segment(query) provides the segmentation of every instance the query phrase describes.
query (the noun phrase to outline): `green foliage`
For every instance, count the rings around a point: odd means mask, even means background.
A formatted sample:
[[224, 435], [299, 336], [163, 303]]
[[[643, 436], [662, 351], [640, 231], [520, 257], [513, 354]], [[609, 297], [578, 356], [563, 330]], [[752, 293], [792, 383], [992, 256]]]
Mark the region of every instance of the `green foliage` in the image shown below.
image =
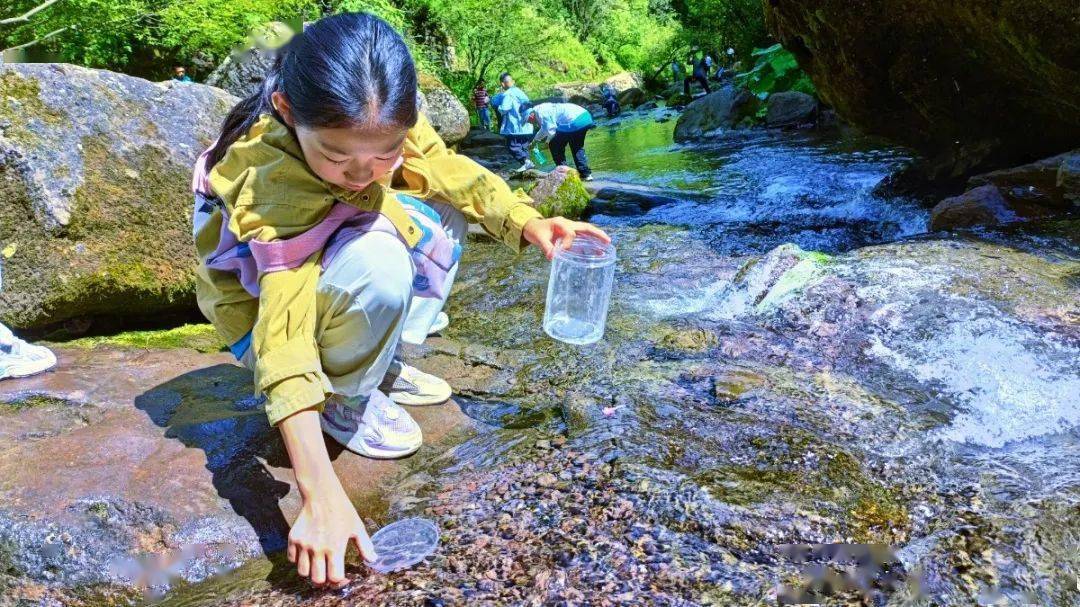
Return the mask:
[[662, 57], [679, 31], [675, 16], [666, 0], [546, 0], [542, 5], [544, 13], [554, 19], [559, 19], [596, 57], [598, 63], [613, 72], [620, 69], [639, 70], [648, 70], [658, 57]]
[[[679, 15], [683, 27], [676, 44], [684, 51], [690, 48], [696, 48], [706, 52], [713, 52], [712, 58], [726, 61], [726, 49], [731, 48], [735, 50], [735, 58], [744, 59], [750, 56], [752, 49], [768, 44], [770, 38], [765, 26], [762, 0], [672, 0], [672, 6]], [[684, 53], [673, 52], [671, 56], [685, 60]]]
[[324, 13], [329, 14], [334, 14], [346, 12], [367, 12], [378, 16], [400, 31], [406, 30], [407, 24], [407, 15], [402, 9], [390, 0], [332, 0], [324, 3]]
[[455, 60], [449, 65], [443, 64], [443, 80], [460, 96], [465, 98], [476, 82], [483, 81], [494, 88], [498, 72], [509, 71], [518, 75], [523, 85], [527, 81], [532, 89], [566, 79], [566, 73], [596, 74], [596, 62], [577, 38], [559, 21], [547, 17], [527, 0], [416, 0], [415, 5], [426, 10], [455, 50]]
[[[0, 30], [0, 49], [33, 42], [32, 58], [117, 70], [149, 78], [166, 78], [173, 65], [186, 65], [197, 80], [203, 78], [235, 48], [247, 44], [250, 31], [269, 22], [280, 21], [299, 29], [301, 22], [340, 12], [365, 11], [379, 15], [406, 35], [421, 71], [437, 75], [466, 101], [477, 79], [495, 87], [495, 75], [507, 69], [534, 96], [544, 96], [552, 83], [597, 80], [626, 69], [641, 72], [648, 83], [667, 84], [657, 76], [673, 58], [684, 59], [689, 48], [713, 53], [714, 59], [725, 61], [724, 49], [731, 47], [747, 58], [754, 47], [768, 45], [761, 0], [121, 0], [59, 0], [23, 23], [17, 23]], [[18, 15], [40, 4], [43, 0], [8, 0], [0, 18]]]
[[775, 44], [767, 48], [754, 50], [752, 56], [756, 60], [753, 68], [737, 76], [736, 81], [747, 88], [760, 99], [764, 99], [772, 93], [793, 90], [816, 96], [816, 90], [806, 73], [802, 71], [793, 55], [779, 44]]
[[[209, 67], [220, 61], [235, 47], [243, 42], [253, 28], [271, 21], [286, 21], [298, 26], [303, 19], [319, 17], [321, 9], [317, 0], [158, 0], [62, 0], [35, 16], [30, 22], [0, 34], [0, 47], [21, 44], [60, 29], [63, 33], [40, 43], [42, 48], [56, 54], [60, 60], [86, 66], [120, 70], [149, 77], [163, 77], [173, 64], [202, 63]], [[37, 4], [39, 0], [17, 0], [17, 13]]]
[[156, 12], [158, 38], [155, 44], [176, 50], [179, 55], [189, 57], [201, 52], [216, 58], [224, 57], [235, 47], [244, 42], [249, 32], [272, 20], [290, 22], [294, 29], [300, 28], [300, 19], [319, 15], [318, 8], [313, 0], [231, 0], [224, 2], [217, 0], [172, 0], [156, 3], [161, 7]]

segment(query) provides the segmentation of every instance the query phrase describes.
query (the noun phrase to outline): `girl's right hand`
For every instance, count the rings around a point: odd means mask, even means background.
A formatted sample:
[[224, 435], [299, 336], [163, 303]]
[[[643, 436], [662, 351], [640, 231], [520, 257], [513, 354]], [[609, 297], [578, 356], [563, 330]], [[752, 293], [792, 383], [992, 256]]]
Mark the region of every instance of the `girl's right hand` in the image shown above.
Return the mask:
[[289, 561], [296, 564], [298, 573], [302, 577], [308, 577], [315, 586], [327, 584], [339, 589], [348, 583], [345, 573], [344, 560], [350, 540], [354, 541], [366, 561], [371, 562], [377, 559], [377, 555], [364, 525], [339, 482], [329, 482], [325, 492], [315, 490], [304, 501], [302, 509], [289, 534], [287, 554]]

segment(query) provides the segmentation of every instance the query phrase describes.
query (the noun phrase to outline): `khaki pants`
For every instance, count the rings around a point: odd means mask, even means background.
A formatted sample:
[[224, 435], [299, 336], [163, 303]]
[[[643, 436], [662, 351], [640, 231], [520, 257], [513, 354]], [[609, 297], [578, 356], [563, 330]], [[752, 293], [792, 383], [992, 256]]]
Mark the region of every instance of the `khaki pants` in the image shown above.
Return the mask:
[[[339, 250], [330, 264], [321, 274], [317, 287], [316, 310], [316, 335], [322, 367], [336, 393], [348, 397], [366, 397], [379, 386], [394, 356], [412, 297], [413, 263], [405, 245], [394, 236], [381, 232], [370, 232], [355, 239]], [[249, 347], [240, 362], [250, 369], [255, 369], [254, 347]]]

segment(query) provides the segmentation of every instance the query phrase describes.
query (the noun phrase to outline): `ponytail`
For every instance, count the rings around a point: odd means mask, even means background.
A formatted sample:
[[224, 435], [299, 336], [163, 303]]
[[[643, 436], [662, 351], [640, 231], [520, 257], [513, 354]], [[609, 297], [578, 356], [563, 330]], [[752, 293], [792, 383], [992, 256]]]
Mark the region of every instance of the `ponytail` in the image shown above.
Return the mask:
[[225, 156], [227, 149], [247, 132], [262, 114], [271, 113], [276, 114], [272, 104], [272, 93], [280, 89], [281, 75], [285, 55], [288, 51], [288, 44], [277, 52], [273, 62], [266, 74], [260, 89], [235, 105], [223, 121], [220, 135], [208, 154], [206, 167], [209, 169], [216, 165]]

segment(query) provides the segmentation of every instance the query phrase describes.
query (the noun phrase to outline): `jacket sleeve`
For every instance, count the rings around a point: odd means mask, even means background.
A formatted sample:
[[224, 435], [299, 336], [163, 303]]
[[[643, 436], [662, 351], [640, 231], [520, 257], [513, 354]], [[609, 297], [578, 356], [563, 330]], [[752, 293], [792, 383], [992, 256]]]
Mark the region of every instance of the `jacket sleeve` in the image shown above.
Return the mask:
[[[300, 410], [320, 407], [333, 388], [322, 370], [315, 336], [316, 318], [316, 292], [322, 251], [312, 254], [295, 268], [259, 273], [259, 311], [252, 333], [252, 346], [256, 355], [255, 383], [256, 393], [268, 396], [266, 411], [272, 426]], [[299, 235], [317, 225], [327, 214], [334, 198], [317, 183], [305, 178], [290, 181], [288, 189], [283, 186], [284, 181], [302, 168], [285, 158], [269, 156], [263, 164], [257, 154], [249, 154], [243, 161], [230, 162], [229, 154], [212, 170], [210, 177], [213, 189], [230, 204], [229, 229], [242, 242], [271, 242]]]
[[[265, 273], [260, 267], [259, 282], [259, 311], [252, 335], [252, 343], [256, 356], [255, 385], [257, 394], [266, 394], [268, 400], [266, 410], [272, 425], [301, 410], [321, 406], [333, 388], [323, 372], [315, 337], [317, 284], [320, 273], [321, 251], [311, 254], [299, 267]], [[314, 226], [322, 219], [322, 213], [305, 207], [254, 203], [236, 207], [230, 221], [230, 226], [241, 242], [256, 240], [267, 242], [300, 234]]]
[[266, 413], [272, 426], [301, 410], [313, 408], [321, 409], [326, 397], [333, 392], [330, 382], [322, 370], [317, 344], [315, 340], [316, 310], [315, 302], [321, 253], [315, 253], [297, 268], [261, 274], [259, 282], [260, 288], [259, 312], [252, 336], [252, 347], [256, 349], [256, 391], [267, 395]]
[[431, 199], [450, 204], [462, 212], [471, 223], [478, 223], [489, 233], [516, 251], [528, 246], [521, 236], [526, 222], [543, 216], [531, 206], [531, 200], [521, 189], [513, 190], [500, 178], [474, 161], [447, 148], [426, 117], [421, 115], [415, 127], [408, 132], [403, 150], [403, 163], [393, 177], [392, 186], [398, 192], [421, 199]]

